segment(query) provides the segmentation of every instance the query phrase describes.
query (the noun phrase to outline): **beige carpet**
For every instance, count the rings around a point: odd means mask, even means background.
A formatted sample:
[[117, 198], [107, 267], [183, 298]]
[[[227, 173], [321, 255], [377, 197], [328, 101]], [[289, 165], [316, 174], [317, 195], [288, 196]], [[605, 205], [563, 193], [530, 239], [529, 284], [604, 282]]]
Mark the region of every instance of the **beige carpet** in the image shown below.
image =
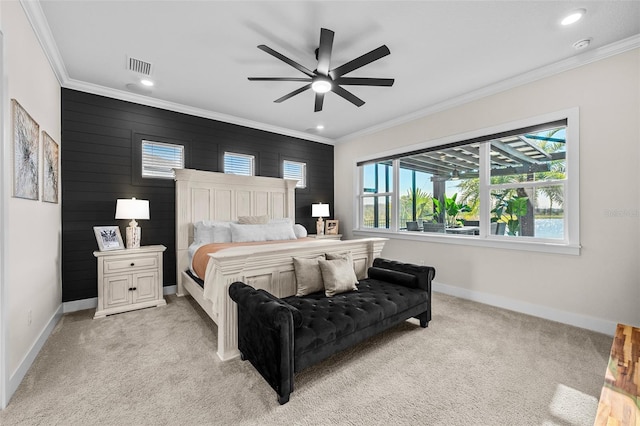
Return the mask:
[[612, 339], [604, 335], [439, 294], [434, 294], [434, 318], [425, 330], [410, 321], [297, 375], [296, 388], [289, 403], [280, 407], [275, 393], [249, 364], [238, 359], [221, 363], [215, 354], [215, 326], [190, 298], [167, 297], [169, 305], [92, 320], [93, 310], [64, 315], [6, 409], [0, 413], [1, 425], [264, 425], [287, 424], [312, 425], [592, 425]]

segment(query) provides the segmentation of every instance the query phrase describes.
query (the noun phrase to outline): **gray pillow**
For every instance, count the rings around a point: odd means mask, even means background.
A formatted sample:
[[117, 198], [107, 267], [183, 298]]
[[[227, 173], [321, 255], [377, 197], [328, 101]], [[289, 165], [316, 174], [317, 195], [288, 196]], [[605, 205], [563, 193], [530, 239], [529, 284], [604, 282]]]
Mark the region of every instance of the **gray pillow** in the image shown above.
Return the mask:
[[326, 296], [331, 297], [340, 293], [357, 290], [356, 284], [358, 283], [353, 267], [353, 263], [343, 257], [339, 259], [329, 260], [322, 260], [318, 261], [322, 275]]
[[324, 260], [324, 256], [319, 256], [313, 259], [293, 257], [294, 268], [297, 284], [297, 288], [296, 297], [304, 296], [316, 292], [324, 290], [323, 279], [319, 264], [319, 260]]
[[293, 228], [290, 223], [275, 223], [248, 225], [231, 223], [230, 226], [231, 230], [232, 242], [252, 242], [284, 240], [295, 240], [296, 238]]
[[269, 219], [268, 215], [260, 215], [258, 216], [238, 216], [238, 221], [237, 219], [238, 224], [265, 224], [269, 223]]

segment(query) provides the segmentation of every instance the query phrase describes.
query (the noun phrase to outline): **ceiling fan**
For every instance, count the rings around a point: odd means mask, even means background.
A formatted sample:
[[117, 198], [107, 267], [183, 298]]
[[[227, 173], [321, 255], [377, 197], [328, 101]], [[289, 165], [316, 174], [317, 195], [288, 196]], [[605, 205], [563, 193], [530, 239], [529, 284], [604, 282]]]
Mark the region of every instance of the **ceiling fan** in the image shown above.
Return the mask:
[[325, 93], [331, 91], [345, 99], [358, 107], [362, 106], [365, 102], [341, 86], [345, 85], [366, 86], [384, 86], [389, 87], [393, 85], [395, 79], [385, 78], [347, 77], [343, 76], [351, 72], [390, 54], [388, 47], [383, 45], [357, 58], [335, 68], [331, 69], [331, 55], [334, 36], [334, 32], [325, 28], [321, 28], [319, 48], [316, 49], [317, 67], [314, 72], [265, 45], [259, 45], [258, 48], [284, 62], [306, 75], [306, 77], [249, 77], [249, 81], [281, 81], [306, 82], [307, 84], [275, 100], [276, 103], [280, 103], [309, 89], [315, 91], [315, 104], [314, 111], [317, 112], [322, 110]]

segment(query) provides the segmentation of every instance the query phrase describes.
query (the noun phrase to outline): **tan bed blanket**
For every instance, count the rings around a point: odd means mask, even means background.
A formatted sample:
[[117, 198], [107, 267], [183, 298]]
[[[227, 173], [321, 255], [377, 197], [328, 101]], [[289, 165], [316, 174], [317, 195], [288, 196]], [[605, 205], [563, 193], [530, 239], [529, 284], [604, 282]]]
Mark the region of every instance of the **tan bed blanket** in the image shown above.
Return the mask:
[[308, 238], [300, 238], [296, 240], [281, 240], [271, 241], [249, 242], [214, 243], [203, 245], [197, 249], [192, 259], [192, 268], [198, 277], [204, 280], [208, 262], [209, 260], [209, 254], [216, 253], [225, 249], [247, 246], [264, 245], [309, 241], [313, 239], [306, 237]]

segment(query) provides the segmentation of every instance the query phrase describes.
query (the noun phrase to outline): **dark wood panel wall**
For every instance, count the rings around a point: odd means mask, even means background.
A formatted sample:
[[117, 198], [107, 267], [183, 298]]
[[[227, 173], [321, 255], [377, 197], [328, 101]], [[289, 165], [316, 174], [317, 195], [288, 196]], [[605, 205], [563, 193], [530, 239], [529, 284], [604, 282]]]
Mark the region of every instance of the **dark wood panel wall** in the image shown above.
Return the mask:
[[185, 145], [185, 167], [210, 171], [223, 171], [223, 152], [228, 151], [254, 155], [256, 160], [256, 175], [282, 178], [282, 162], [286, 159], [307, 163], [307, 189], [296, 189], [296, 221], [315, 234], [315, 221], [311, 216], [311, 204], [320, 201], [333, 205], [333, 146], [217, 121], [174, 112], [62, 88], [62, 133], [61, 156], [62, 210], [62, 277], [64, 302], [97, 297], [96, 260], [92, 253], [97, 247], [92, 226], [119, 225], [123, 236], [128, 221], [114, 219], [116, 199], [133, 197], [150, 200], [150, 220], [139, 220], [142, 231], [142, 245], [162, 244], [167, 247], [164, 258], [164, 286], [175, 285], [175, 193], [173, 180], [143, 179], [139, 176], [139, 142], [142, 137]]

